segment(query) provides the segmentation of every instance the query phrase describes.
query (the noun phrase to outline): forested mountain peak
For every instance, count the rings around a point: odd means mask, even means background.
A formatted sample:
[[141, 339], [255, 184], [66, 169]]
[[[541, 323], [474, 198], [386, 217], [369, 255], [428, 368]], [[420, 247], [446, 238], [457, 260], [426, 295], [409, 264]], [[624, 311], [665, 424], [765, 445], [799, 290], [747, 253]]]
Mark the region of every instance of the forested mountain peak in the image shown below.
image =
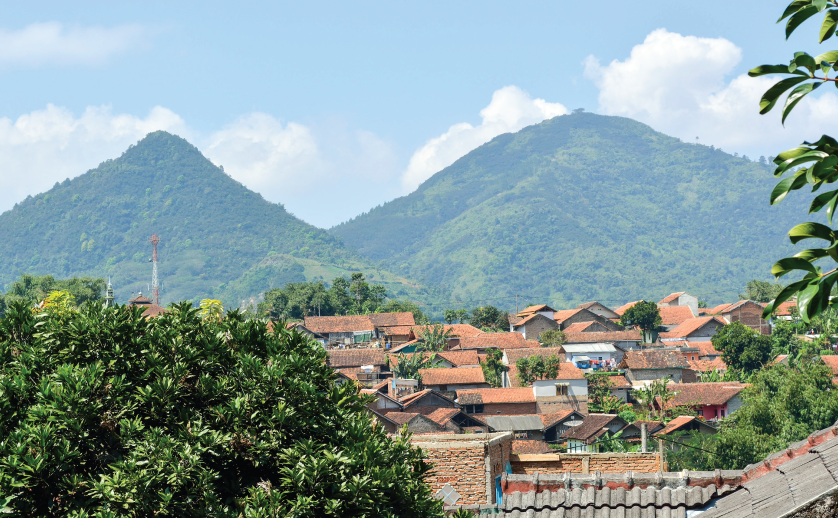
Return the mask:
[[775, 182], [767, 165], [700, 144], [685, 143], [631, 119], [583, 113], [557, 117], [489, 141], [428, 179], [415, 192], [383, 205], [330, 230], [363, 254], [421, 282], [443, 287], [463, 300], [508, 300], [517, 294], [563, 306], [594, 299], [613, 304], [644, 298], [656, 299], [674, 290], [688, 290], [712, 301], [735, 300], [738, 288], [754, 277], [767, 278], [770, 266], [788, 246], [785, 233], [805, 209], [800, 199], [792, 197], [775, 207], [768, 206], [768, 195]]

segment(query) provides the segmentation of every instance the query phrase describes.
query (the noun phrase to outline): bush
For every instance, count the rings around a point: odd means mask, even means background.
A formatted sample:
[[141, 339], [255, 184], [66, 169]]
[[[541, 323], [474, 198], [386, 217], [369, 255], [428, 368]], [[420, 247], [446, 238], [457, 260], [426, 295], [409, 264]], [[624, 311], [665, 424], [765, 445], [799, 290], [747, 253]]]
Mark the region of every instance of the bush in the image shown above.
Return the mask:
[[232, 312], [223, 320], [203, 319], [187, 304], [175, 306], [169, 314], [144, 320], [139, 310], [122, 307], [105, 309], [89, 303], [80, 311], [34, 313], [28, 306], [14, 302], [0, 325], [0, 509], [17, 516], [171, 516], [256, 517], [279, 516], [442, 516], [441, 503], [433, 499], [424, 480], [428, 470], [420, 450], [412, 449], [405, 439], [393, 440], [372, 423], [354, 383], [336, 386], [334, 373], [325, 363], [325, 351], [302, 335], [278, 325], [269, 333], [266, 324]]
[[619, 417], [629, 423], [632, 423], [637, 420], [637, 417], [634, 411], [630, 410], [626, 410], [619, 412], [618, 417]]

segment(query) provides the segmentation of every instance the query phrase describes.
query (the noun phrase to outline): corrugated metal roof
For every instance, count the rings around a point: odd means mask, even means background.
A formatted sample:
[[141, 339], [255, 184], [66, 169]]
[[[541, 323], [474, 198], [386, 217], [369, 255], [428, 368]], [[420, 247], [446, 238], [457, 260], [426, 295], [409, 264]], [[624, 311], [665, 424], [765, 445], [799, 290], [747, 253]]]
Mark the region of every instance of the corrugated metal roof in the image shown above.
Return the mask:
[[562, 345], [566, 353], [598, 352], [616, 352], [616, 348], [612, 344], [604, 343], [587, 343], [585, 344], [566, 344]]
[[516, 432], [520, 431], [541, 430], [545, 427], [539, 415], [514, 415], [512, 416], [487, 416], [483, 419], [488, 423], [490, 427], [497, 431], [512, 431]]

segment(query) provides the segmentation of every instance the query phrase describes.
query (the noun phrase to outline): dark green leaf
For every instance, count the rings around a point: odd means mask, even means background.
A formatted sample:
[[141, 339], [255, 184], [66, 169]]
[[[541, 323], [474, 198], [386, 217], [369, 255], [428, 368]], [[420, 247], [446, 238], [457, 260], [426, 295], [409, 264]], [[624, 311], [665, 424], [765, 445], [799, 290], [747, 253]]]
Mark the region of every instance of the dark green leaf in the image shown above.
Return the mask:
[[794, 257], [801, 258], [806, 260], [810, 262], [813, 262], [818, 259], [825, 257], [829, 255], [826, 249], [819, 248], [821, 249], [808, 249], [797, 253]]
[[812, 166], [812, 176], [820, 181], [824, 181], [834, 173], [836, 164], [838, 166], [838, 156], [834, 155], [830, 155]]
[[[774, 74], [781, 73], [786, 74], [790, 73], [788, 65], [763, 65], [751, 69], [748, 73], [749, 76], [754, 77], [770, 74]], [[793, 73], [799, 75], [808, 76], [805, 72], [801, 71], [794, 71]]]
[[790, 191], [799, 189], [806, 184], [806, 174], [796, 174], [798, 175], [788, 177], [779, 182], [772, 191], [770, 197], [770, 204], [775, 204], [781, 202]]
[[811, 0], [795, 0], [789, 4], [785, 10], [782, 15], [777, 21], [777, 23], [790, 16], [811, 3]]
[[800, 67], [804, 67], [809, 69], [810, 73], [814, 73], [815, 68], [818, 66], [816, 60], [812, 56], [807, 53], [803, 52], [796, 52], [794, 56], [793, 63]]
[[832, 36], [835, 32], [836, 24], [838, 24], [838, 10], [829, 10], [826, 14], [823, 21], [820, 31], [819, 36], [819, 43], [821, 43]]
[[835, 214], [836, 205], [838, 205], [838, 195], [836, 195], [831, 201], [827, 207], [827, 214], [830, 225], [833, 223], [834, 214]]
[[810, 17], [818, 13], [817, 7], [810, 5], [801, 9], [800, 9], [788, 20], [785, 32], [787, 40], [796, 28]]
[[[805, 322], [808, 322], [813, 314], [809, 312], [818, 306], [818, 297], [821, 285], [816, 281], [810, 282], [807, 287], [799, 292], [797, 302], [798, 308], [800, 315]], [[815, 302], [812, 308], [810, 308], [810, 304], [812, 304], [814, 298]]]
[[776, 297], [776, 298], [767, 305], [763, 313], [763, 317], [766, 318], [772, 314], [775, 308], [796, 294], [799, 290], [808, 285], [809, 280], [802, 280], [791, 284], [784, 288]]
[[796, 270], [802, 270], [817, 273], [816, 267], [810, 262], [800, 258], [793, 257], [782, 259], [776, 262], [772, 268], [771, 273], [773, 275], [777, 278], [784, 276], [786, 274]]
[[[823, 159], [829, 156], [827, 153], [821, 151], [811, 150], [804, 148], [798, 148], [801, 149], [806, 149], [807, 152], [796, 156], [796, 157], [780, 162], [780, 164], [775, 171], [775, 176], [783, 174], [786, 171], [791, 168], [801, 164], [817, 160]], [[775, 158], [775, 163], [778, 161]]]
[[822, 84], [822, 82], [815, 83], [808, 83], [800, 85], [791, 92], [787, 98], [783, 110], [783, 114], [781, 122], [784, 124], [784, 122], [796, 104], [804, 97]]
[[820, 211], [823, 207], [828, 205], [832, 201], [838, 197], [838, 190], [833, 190], [821, 194], [814, 198], [810, 206], [809, 214]]
[[775, 84], [764, 93], [760, 101], [760, 114], [768, 113], [774, 106], [780, 95], [791, 88], [810, 78], [807, 77], [801, 77], [797, 76], [781, 80]]
[[802, 240], [813, 238], [828, 240], [831, 243], [835, 242], [835, 235], [831, 228], [819, 223], [811, 222], [801, 224], [797, 225], [790, 230], [788, 234], [792, 243], [796, 243]]

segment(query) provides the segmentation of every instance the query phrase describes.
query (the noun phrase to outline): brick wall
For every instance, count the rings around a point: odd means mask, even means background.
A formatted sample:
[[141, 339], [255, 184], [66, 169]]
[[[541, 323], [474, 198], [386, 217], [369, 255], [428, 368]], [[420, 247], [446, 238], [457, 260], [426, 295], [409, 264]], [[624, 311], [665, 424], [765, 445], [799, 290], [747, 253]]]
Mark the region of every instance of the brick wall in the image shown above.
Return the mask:
[[536, 406], [536, 413], [541, 414], [545, 414], [556, 413], [567, 410], [574, 410], [586, 415], [588, 414], [588, 396], [551, 396], [549, 397], [537, 397]]
[[558, 329], [559, 325], [553, 320], [544, 317], [542, 318], [535, 318], [520, 328], [515, 330], [519, 332], [524, 331], [525, 338], [529, 340], [537, 340], [544, 331]]
[[669, 375], [674, 382], [681, 382], [684, 369], [626, 369], [625, 376], [630, 383], [634, 383], [641, 380], [651, 380], [662, 379]]
[[482, 415], [512, 415], [537, 414], [537, 407], [535, 402], [530, 403], [510, 403], [484, 404], [484, 410], [483, 414], [476, 414], [478, 417]]
[[745, 325], [764, 335], [771, 335], [771, 327], [769, 323], [761, 317], [762, 313], [763, 307], [755, 303], [749, 301], [742, 304], [730, 312], [723, 315], [729, 322], [739, 321]]
[[644, 473], [656, 472], [660, 470], [660, 459], [656, 453], [599, 453], [597, 454], [556, 454], [534, 455], [520, 455], [511, 457], [511, 465], [514, 474], [564, 474], [565, 472], [586, 474], [598, 471], [604, 473], [624, 473], [628, 471]]

